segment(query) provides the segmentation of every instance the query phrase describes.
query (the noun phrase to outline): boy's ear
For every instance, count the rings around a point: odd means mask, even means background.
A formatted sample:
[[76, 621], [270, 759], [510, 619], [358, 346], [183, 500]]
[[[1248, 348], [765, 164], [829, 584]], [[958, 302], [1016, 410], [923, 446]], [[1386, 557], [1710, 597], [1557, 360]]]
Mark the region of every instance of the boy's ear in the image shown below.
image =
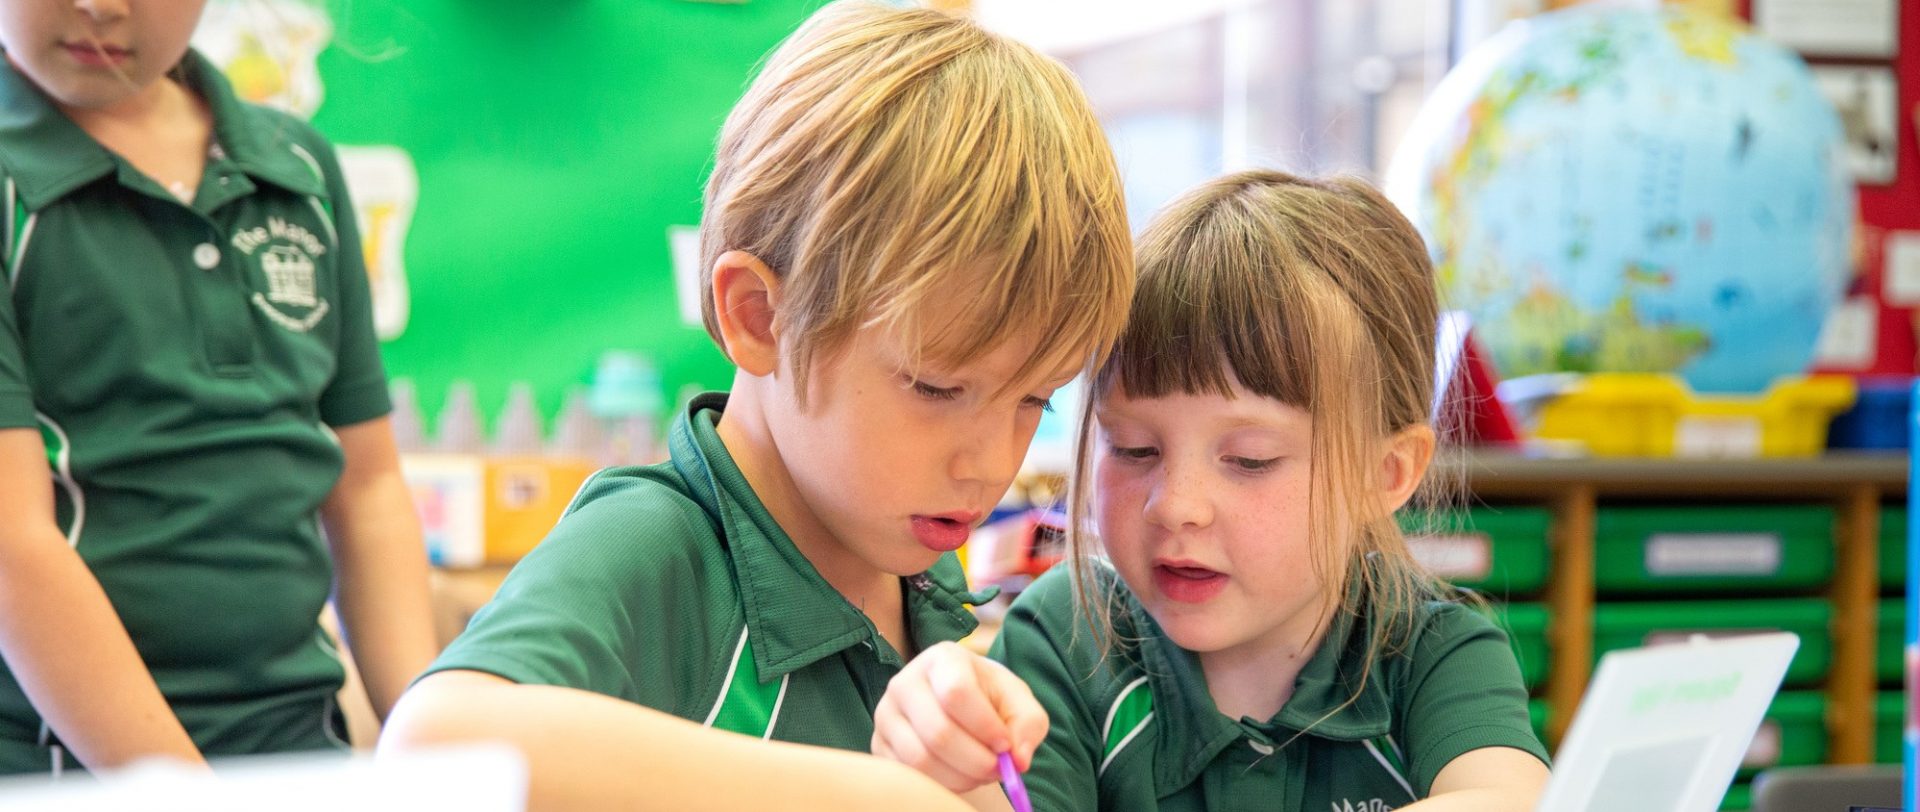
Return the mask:
[[1418, 488], [1435, 454], [1437, 438], [1432, 428], [1422, 423], [1404, 429], [1389, 438], [1382, 461], [1380, 473], [1381, 495], [1389, 512], [1396, 511], [1407, 503]]
[[777, 370], [779, 356], [774, 321], [779, 292], [779, 280], [765, 263], [752, 254], [736, 250], [723, 253], [714, 261], [711, 289], [716, 317], [726, 355], [741, 370], [755, 376], [769, 376]]

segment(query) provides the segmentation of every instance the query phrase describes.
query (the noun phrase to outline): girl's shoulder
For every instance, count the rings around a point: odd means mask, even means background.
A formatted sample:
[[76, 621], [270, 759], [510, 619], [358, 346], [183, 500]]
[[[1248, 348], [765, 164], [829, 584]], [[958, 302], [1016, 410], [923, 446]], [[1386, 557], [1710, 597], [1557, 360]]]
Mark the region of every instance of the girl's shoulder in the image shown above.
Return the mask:
[[1510, 668], [1518, 676], [1508, 632], [1498, 610], [1484, 601], [1470, 596], [1430, 600], [1413, 607], [1411, 622], [1403, 639], [1387, 644], [1384, 668], [1394, 682], [1424, 682], [1434, 674], [1464, 669], [1471, 672], [1504, 674]]
[[1113, 634], [1118, 640], [1138, 635], [1141, 611], [1138, 602], [1110, 566], [1103, 562], [1093, 562], [1084, 567], [1077, 584], [1071, 562], [1063, 562], [1054, 566], [1022, 590], [1014, 600], [1008, 614], [1009, 621], [1031, 624], [1052, 632], [1065, 633], [1090, 633], [1096, 631], [1087, 614], [1091, 611], [1104, 615], [1107, 627], [1097, 631]]
[[[1018, 672], [1035, 665], [1038, 659], [1053, 661], [1047, 665], [1076, 676], [1076, 688], [1087, 693], [1089, 701], [1118, 692], [1143, 675], [1140, 647], [1143, 642], [1142, 609], [1108, 565], [1095, 563], [1084, 571], [1084, 597], [1075, 583], [1070, 564], [1062, 562], [1038, 578], [1016, 597], [1005, 617], [993, 648], [994, 656]], [[1104, 624], [1088, 617], [1088, 607], [1104, 616]]]

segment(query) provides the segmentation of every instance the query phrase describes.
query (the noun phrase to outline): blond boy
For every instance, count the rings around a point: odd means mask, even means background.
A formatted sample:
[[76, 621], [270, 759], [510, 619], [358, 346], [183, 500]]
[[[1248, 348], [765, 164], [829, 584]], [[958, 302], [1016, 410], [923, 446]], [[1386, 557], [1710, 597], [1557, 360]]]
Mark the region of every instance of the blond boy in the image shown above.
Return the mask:
[[672, 425], [669, 463], [603, 471], [585, 486], [566, 516], [401, 704], [385, 745], [506, 738], [530, 756], [535, 806], [699, 809], [800, 808], [963, 808], [933, 782], [891, 763], [838, 751], [868, 749], [874, 706], [908, 657], [971, 631], [970, 594], [952, 553], [1010, 485], [1051, 393], [1104, 353], [1121, 328], [1133, 287], [1124, 209], [1112, 156], [1079, 89], [1060, 65], [962, 20], [932, 12], [840, 3], [818, 13], [777, 50], [726, 122], [707, 192], [702, 234], [706, 327], [738, 368], [731, 392], [697, 397]]

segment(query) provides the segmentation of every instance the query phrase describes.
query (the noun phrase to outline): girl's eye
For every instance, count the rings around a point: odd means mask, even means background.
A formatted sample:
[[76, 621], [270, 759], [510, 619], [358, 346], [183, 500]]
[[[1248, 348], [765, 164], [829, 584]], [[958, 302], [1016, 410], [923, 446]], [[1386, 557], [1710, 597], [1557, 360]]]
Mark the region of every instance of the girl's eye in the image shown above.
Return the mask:
[[1226, 462], [1245, 472], [1263, 472], [1271, 469], [1279, 462], [1279, 458], [1268, 458], [1264, 459], [1233, 456], [1224, 457]]
[[950, 401], [955, 399], [961, 394], [961, 389], [957, 387], [947, 388], [939, 387], [916, 380], [912, 382], [911, 387], [918, 394], [933, 400]]
[[1031, 408], [1037, 408], [1046, 413], [1052, 413], [1054, 410], [1050, 399], [1031, 396], [1028, 396], [1023, 400], [1022, 405]]
[[1110, 451], [1112, 456], [1124, 460], [1137, 461], [1149, 459], [1157, 453], [1157, 449], [1150, 447], [1133, 447], [1111, 446]]

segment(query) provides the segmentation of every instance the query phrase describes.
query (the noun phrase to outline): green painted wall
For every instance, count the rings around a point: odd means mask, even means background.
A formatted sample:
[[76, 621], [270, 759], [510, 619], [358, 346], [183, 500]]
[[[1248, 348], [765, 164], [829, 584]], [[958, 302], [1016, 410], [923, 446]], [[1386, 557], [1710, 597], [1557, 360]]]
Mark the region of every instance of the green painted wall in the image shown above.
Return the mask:
[[455, 378], [475, 381], [484, 413], [496, 414], [512, 380], [531, 381], [549, 420], [569, 385], [588, 381], [600, 351], [619, 348], [642, 351], [659, 365], [669, 400], [684, 387], [726, 388], [732, 371], [703, 330], [680, 323], [665, 232], [669, 225], [698, 223], [701, 192], [720, 124], [764, 55], [822, 0], [754, 0], [736, 5], [664, 0], [327, 0], [337, 30], [319, 62], [327, 96], [313, 122], [339, 145], [396, 145], [410, 151], [420, 176], [420, 199], [405, 250], [412, 311], [405, 334], [383, 346], [390, 375], [415, 379], [429, 421]]

